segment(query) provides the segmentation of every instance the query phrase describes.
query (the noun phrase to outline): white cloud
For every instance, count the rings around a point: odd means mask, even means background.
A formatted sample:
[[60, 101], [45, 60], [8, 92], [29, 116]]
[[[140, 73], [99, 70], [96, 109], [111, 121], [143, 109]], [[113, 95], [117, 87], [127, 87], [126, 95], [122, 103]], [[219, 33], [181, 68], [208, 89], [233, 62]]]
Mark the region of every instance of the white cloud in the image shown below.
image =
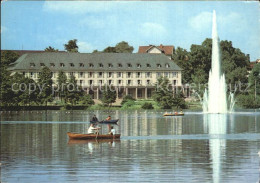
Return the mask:
[[1, 34], [7, 31], [8, 30], [5, 26], [1, 26]]
[[152, 38], [155, 37], [165, 37], [165, 36], [167, 33], [167, 31], [163, 25], [157, 23], [145, 22], [147, 23], [143, 23], [140, 27], [139, 31], [141, 32], [143, 36]]
[[[238, 32], [242, 30], [245, 27], [246, 21], [244, 17], [243, 18], [240, 14], [233, 12], [228, 13], [230, 14], [224, 15], [223, 14], [219, 15], [217, 13], [217, 22], [218, 28], [225, 30], [231, 30], [234, 32]], [[201, 12], [201, 13], [195, 16], [190, 18], [189, 22], [190, 28], [191, 26], [194, 30], [199, 32], [205, 30], [211, 30], [212, 22], [212, 12]]]
[[112, 2], [104, 1], [100, 2], [94, 1], [96, 2], [77, 1], [45, 1], [43, 6], [43, 10], [48, 11], [58, 12], [62, 12], [72, 14], [92, 13], [98, 12], [102, 12], [107, 11], [114, 7], [115, 7], [116, 2]]
[[77, 44], [79, 48], [79, 52], [84, 53], [92, 53], [92, 52], [95, 48], [90, 44], [86, 42], [81, 41], [77, 43]]
[[195, 16], [196, 17], [191, 17], [189, 21], [189, 24], [195, 31], [199, 31], [208, 29], [211, 25], [212, 19], [212, 13], [210, 12], [201, 12], [201, 13]]

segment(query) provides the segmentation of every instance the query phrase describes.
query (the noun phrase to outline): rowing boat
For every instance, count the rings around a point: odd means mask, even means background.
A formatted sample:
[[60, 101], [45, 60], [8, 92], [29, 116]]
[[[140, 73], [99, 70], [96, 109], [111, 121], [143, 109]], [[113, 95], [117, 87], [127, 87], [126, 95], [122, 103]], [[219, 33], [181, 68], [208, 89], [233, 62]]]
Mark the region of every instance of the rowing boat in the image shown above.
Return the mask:
[[81, 140], [92, 139], [120, 139], [120, 134], [111, 135], [109, 134], [83, 134], [75, 133], [67, 132], [67, 134], [69, 137], [69, 139], [76, 139], [80, 140], [83, 139]]
[[96, 121], [90, 121], [90, 123], [94, 123], [105, 124], [115, 124], [120, 120], [118, 119], [114, 120], [110, 120]]
[[165, 116], [184, 116], [183, 112], [182, 114], [175, 114], [169, 113], [167, 114], [162, 115]]
[[78, 144], [83, 144], [94, 143], [98, 143], [96, 144], [101, 143], [111, 143], [115, 142], [116, 143], [120, 143], [120, 139], [69, 139], [68, 143], [69, 145]]

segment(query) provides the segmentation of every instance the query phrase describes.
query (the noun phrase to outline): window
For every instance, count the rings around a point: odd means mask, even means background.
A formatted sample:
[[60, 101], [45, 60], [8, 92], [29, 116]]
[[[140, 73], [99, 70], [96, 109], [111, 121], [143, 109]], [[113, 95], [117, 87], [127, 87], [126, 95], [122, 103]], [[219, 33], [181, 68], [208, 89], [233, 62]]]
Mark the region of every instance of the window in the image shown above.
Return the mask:
[[84, 77], [84, 72], [79, 72], [79, 75], [81, 78]]
[[172, 77], [177, 77], [177, 72], [172, 72]]
[[112, 68], [113, 66], [110, 62], [108, 65], [109, 68]]
[[165, 77], [169, 77], [169, 73], [167, 72], [165, 72], [164, 75]]
[[30, 77], [32, 78], [34, 74], [33, 72], [30, 72]]
[[122, 77], [122, 72], [118, 72], [117, 75], [117, 77]]
[[54, 63], [50, 63], [50, 66], [53, 67], [56, 65]]
[[131, 85], [131, 80], [127, 80], [127, 85]]
[[34, 63], [30, 63], [30, 67], [35, 67], [35, 64]]
[[162, 75], [162, 73], [161, 72], [157, 72], [157, 78], [161, 77]]
[[84, 64], [83, 63], [79, 63], [79, 64], [80, 67], [84, 67]]
[[43, 67], [46, 65], [44, 63], [40, 63], [40, 66]]
[[119, 68], [122, 68], [122, 64], [120, 62], [118, 65]]
[[173, 80], [173, 85], [177, 85], [177, 80]]
[[93, 85], [93, 80], [89, 80], [89, 85]]
[[84, 81], [82, 80], [78, 81], [80, 82], [80, 86], [83, 86], [84, 85]]
[[127, 77], [130, 78], [131, 78], [132, 74], [131, 72], [127, 72]]
[[167, 63], [166, 65], [165, 63], [165, 67], [168, 68], [171, 66]]
[[108, 80], [108, 84], [111, 85], [113, 84], [113, 81], [112, 80]]
[[147, 85], [150, 85], [152, 83], [150, 82], [152, 81], [148, 80], [146, 81]]
[[127, 66], [128, 64], [128, 68], [132, 67], [132, 64], [128, 63]]
[[60, 63], [60, 67], [65, 67], [65, 64], [64, 63]]
[[89, 76], [90, 78], [94, 76], [93, 72], [89, 72]]
[[137, 68], [141, 68], [141, 64], [137, 64]]
[[146, 78], [150, 78], [151, 76], [151, 72], [147, 72], [146, 74]]
[[74, 67], [74, 63], [70, 63], [70, 66], [73, 67]]
[[103, 64], [101, 63], [99, 63], [99, 67], [102, 68], [103, 68]]
[[122, 80], [118, 80], [118, 85], [121, 85], [122, 84]]
[[89, 65], [90, 68], [93, 68], [94, 66], [91, 62]]
[[161, 64], [157, 64], [157, 68], [161, 68]]
[[103, 84], [103, 80], [99, 80], [99, 84], [102, 85]]
[[108, 75], [109, 78], [113, 77], [113, 72], [109, 72]]
[[150, 68], [152, 66], [150, 64], [146, 64], [147, 68]]
[[142, 84], [141, 80], [137, 80], [137, 84], [140, 85]]
[[74, 76], [74, 73], [73, 72], [69, 72], [69, 73], [70, 76]]
[[24, 77], [25, 76], [25, 72], [23, 72]]
[[103, 73], [101, 72], [99, 72], [98, 75], [99, 78], [103, 77]]
[[136, 75], [137, 78], [140, 78], [141, 76], [141, 72], [137, 72]]

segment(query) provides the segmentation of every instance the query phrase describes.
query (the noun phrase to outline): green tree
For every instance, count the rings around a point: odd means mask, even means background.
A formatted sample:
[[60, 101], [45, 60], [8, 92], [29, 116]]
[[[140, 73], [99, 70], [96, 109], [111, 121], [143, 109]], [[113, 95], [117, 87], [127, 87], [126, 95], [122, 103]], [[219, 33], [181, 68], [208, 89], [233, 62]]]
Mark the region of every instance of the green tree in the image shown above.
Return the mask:
[[90, 95], [89, 94], [85, 94], [81, 96], [79, 100], [81, 105], [85, 105], [84, 106], [88, 107], [92, 105], [94, 105], [94, 101]]
[[102, 51], [105, 53], [116, 53], [116, 51], [115, 47], [110, 47], [110, 46], [106, 48]]
[[61, 70], [60, 70], [58, 74], [57, 82], [58, 84], [58, 93], [59, 97], [61, 100], [62, 101], [65, 97], [66, 99], [67, 89], [67, 77], [65, 73]]
[[116, 91], [112, 88], [111, 88], [106, 85], [107, 86], [103, 87], [102, 97], [101, 100], [104, 105], [107, 106], [111, 107], [112, 103], [114, 103], [116, 100]]
[[50, 46], [44, 49], [46, 50], [43, 51], [50, 52], [58, 52], [59, 50], [54, 48]]
[[40, 86], [40, 91], [38, 95], [38, 98], [40, 102], [46, 106], [47, 106], [47, 103], [53, 101], [52, 85], [53, 83], [52, 78], [52, 74], [51, 70], [47, 67], [45, 66], [40, 70], [39, 75], [38, 85]]
[[20, 56], [16, 53], [12, 51], [1, 51], [1, 55], [0, 72], [0, 105], [3, 106], [10, 106], [15, 104], [13, 100], [13, 97], [14, 93], [12, 90], [12, 86], [13, 82], [12, 81], [12, 77], [10, 76], [11, 72], [7, 70], [8, 66], [16, 61], [19, 57]]
[[172, 56], [172, 58], [176, 64], [182, 68], [182, 82], [183, 84], [190, 83], [192, 79], [191, 76], [191, 75], [193, 68], [191, 64], [190, 58], [189, 54], [191, 54], [186, 50], [182, 48], [178, 47], [177, 48], [174, 52]]
[[74, 75], [71, 75], [70, 78], [69, 82], [67, 86], [68, 91], [65, 97], [66, 97], [67, 100], [73, 105], [75, 105], [79, 99], [81, 95], [82, 97], [83, 92], [79, 86], [77, 85], [77, 81]]
[[127, 102], [130, 101], [135, 101], [135, 100], [132, 96], [128, 95], [127, 95], [125, 96], [124, 96], [122, 101], [121, 104], [122, 105]]
[[116, 53], [132, 53], [134, 49], [134, 48], [127, 43], [128, 42], [123, 41], [119, 43], [115, 46], [115, 49]]
[[160, 77], [157, 81], [156, 86], [156, 90], [154, 91], [153, 96], [154, 100], [158, 103], [160, 107], [164, 109], [168, 109], [172, 108], [173, 104], [173, 92], [168, 88], [170, 88], [169, 83], [170, 85], [169, 79], [165, 77]]
[[69, 40], [67, 44], [64, 44], [64, 47], [67, 52], [78, 52], [78, 50], [77, 39], [72, 39], [74, 40]]

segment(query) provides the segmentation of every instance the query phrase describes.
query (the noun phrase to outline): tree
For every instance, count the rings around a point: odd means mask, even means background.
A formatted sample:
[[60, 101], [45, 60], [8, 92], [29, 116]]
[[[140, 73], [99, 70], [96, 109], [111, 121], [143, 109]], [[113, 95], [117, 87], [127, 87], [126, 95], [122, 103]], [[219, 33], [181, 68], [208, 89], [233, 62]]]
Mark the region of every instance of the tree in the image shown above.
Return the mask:
[[64, 47], [67, 52], [78, 52], [77, 39], [72, 39], [74, 40], [69, 40], [67, 44], [64, 44]]
[[131, 45], [130, 47], [127, 42], [123, 41], [119, 43], [115, 46], [115, 49], [116, 53], [132, 53], [134, 49]]
[[83, 94], [83, 91], [81, 89], [77, 84], [77, 81], [74, 75], [71, 75], [69, 82], [67, 86], [68, 91], [67, 92], [66, 96], [65, 96], [68, 101], [73, 105], [75, 105], [77, 101], [79, 101], [80, 96], [84, 95]]
[[165, 77], [160, 77], [157, 81], [156, 85], [156, 89], [154, 93], [153, 92], [153, 97], [156, 102], [164, 109], [168, 109], [172, 108], [173, 104], [173, 95], [172, 91], [169, 90], [169, 79]]
[[135, 100], [132, 96], [128, 95], [127, 95], [125, 96], [124, 96], [122, 101], [121, 104], [122, 105], [127, 102], [130, 101], [135, 101]]
[[59, 50], [54, 48], [50, 46], [44, 49], [46, 50], [44, 51], [49, 52], [58, 52]]
[[12, 86], [13, 82], [12, 83], [12, 78], [10, 75], [11, 73], [7, 69], [8, 66], [16, 61], [19, 57], [20, 56], [16, 53], [12, 51], [1, 51], [1, 55], [0, 74], [0, 102], [1, 106], [5, 106], [14, 105], [13, 97], [14, 93], [12, 90]]
[[130, 47], [127, 42], [123, 41], [118, 43], [117, 43], [115, 47], [111, 47], [111, 46], [108, 47], [103, 50], [104, 53], [132, 53], [134, 49], [131, 45]]
[[65, 73], [61, 70], [60, 72], [59, 70], [57, 81], [59, 90], [58, 91], [59, 99], [60, 97], [61, 101], [65, 98], [66, 98], [67, 90], [67, 77]]
[[192, 79], [191, 76], [192, 70], [193, 68], [191, 64], [190, 58], [189, 58], [190, 56], [188, 51], [182, 48], [178, 47], [177, 48], [174, 52], [172, 56], [172, 58], [177, 65], [183, 69], [182, 72], [182, 82], [183, 84], [190, 83]]
[[112, 104], [113, 103], [116, 101], [116, 91], [111, 88], [107, 87], [109, 86], [104, 86], [106, 87], [103, 87], [103, 91], [101, 100], [102, 102], [105, 106], [109, 106], [109, 108]]
[[38, 83], [40, 87], [40, 91], [38, 97], [41, 103], [45, 104], [46, 107], [47, 105], [47, 103], [53, 101], [52, 84], [53, 84], [52, 77], [52, 73], [50, 69], [46, 66], [42, 68], [39, 73], [39, 79]]
[[82, 96], [81, 96], [79, 100], [80, 100], [80, 104], [84, 105], [84, 106], [88, 107], [92, 105], [94, 105], [94, 101], [90, 95], [88, 93], [87, 95], [85, 94]]

